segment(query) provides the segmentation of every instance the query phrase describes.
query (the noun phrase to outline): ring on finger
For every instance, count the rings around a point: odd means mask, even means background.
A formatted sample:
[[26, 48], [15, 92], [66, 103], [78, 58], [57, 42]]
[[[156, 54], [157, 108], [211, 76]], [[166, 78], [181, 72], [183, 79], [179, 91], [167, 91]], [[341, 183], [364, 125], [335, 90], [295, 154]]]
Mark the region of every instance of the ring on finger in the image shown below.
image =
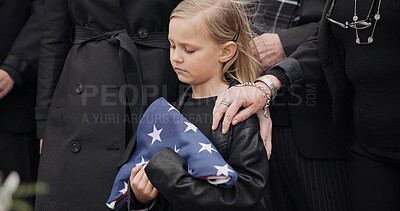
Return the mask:
[[226, 106], [229, 107], [231, 103], [229, 99], [227, 98], [226, 98], [222, 100], [221, 103], [221, 104]]

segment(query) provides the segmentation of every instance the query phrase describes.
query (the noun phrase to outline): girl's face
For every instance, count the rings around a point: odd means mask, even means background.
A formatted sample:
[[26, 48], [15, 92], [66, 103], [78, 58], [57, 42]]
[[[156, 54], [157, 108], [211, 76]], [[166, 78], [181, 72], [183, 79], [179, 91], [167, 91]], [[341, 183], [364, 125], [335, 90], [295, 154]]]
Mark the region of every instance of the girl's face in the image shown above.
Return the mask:
[[170, 61], [180, 81], [195, 86], [203, 85], [212, 86], [213, 84], [222, 82], [222, 69], [223, 63], [219, 61], [222, 52], [222, 48], [212, 41], [211, 36], [210, 38], [204, 24], [197, 18], [183, 18], [175, 17], [170, 20], [168, 39], [171, 45], [170, 50]]

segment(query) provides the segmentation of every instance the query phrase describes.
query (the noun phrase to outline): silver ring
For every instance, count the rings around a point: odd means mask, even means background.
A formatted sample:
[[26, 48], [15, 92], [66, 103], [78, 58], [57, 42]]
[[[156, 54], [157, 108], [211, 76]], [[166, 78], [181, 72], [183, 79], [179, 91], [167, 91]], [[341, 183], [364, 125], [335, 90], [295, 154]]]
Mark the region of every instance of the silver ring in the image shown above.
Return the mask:
[[222, 104], [226, 106], [229, 107], [231, 103], [228, 98], [225, 98], [225, 99], [221, 101], [221, 105]]

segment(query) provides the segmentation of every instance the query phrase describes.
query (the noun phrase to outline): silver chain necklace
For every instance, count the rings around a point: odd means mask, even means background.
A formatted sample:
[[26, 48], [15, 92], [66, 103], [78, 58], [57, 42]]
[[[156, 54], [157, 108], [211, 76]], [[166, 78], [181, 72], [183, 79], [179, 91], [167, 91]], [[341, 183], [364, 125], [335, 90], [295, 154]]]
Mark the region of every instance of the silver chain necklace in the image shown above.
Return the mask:
[[[377, 10], [373, 17], [375, 21], [373, 25], [373, 27], [372, 31], [370, 35], [367, 39], [367, 41], [363, 41], [363, 42], [360, 40], [358, 30], [360, 29], [369, 28], [367, 27], [358, 27], [357, 24], [354, 25], [356, 37], [356, 43], [361, 45], [362, 44], [369, 44], [373, 43], [374, 39], [374, 34], [377, 23], [380, 18], [381, 18], [380, 13], [381, 0], [379, 0]], [[357, 0], [354, 0], [354, 12], [353, 19], [354, 23], [357, 23], [358, 19], [357, 12]], [[373, 7], [375, 2], [375, 0], [373, 0], [368, 14], [367, 19], [369, 18]], [[347, 24], [347, 21], [346, 22]]]

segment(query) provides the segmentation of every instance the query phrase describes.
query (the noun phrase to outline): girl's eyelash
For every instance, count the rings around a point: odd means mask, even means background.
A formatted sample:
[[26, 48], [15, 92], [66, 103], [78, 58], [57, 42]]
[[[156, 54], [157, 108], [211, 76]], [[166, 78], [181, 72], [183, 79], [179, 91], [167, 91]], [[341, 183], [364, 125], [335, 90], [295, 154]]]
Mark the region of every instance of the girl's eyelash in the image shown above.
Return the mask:
[[184, 50], [188, 53], [192, 53], [196, 50], [190, 50], [186, 49]]

